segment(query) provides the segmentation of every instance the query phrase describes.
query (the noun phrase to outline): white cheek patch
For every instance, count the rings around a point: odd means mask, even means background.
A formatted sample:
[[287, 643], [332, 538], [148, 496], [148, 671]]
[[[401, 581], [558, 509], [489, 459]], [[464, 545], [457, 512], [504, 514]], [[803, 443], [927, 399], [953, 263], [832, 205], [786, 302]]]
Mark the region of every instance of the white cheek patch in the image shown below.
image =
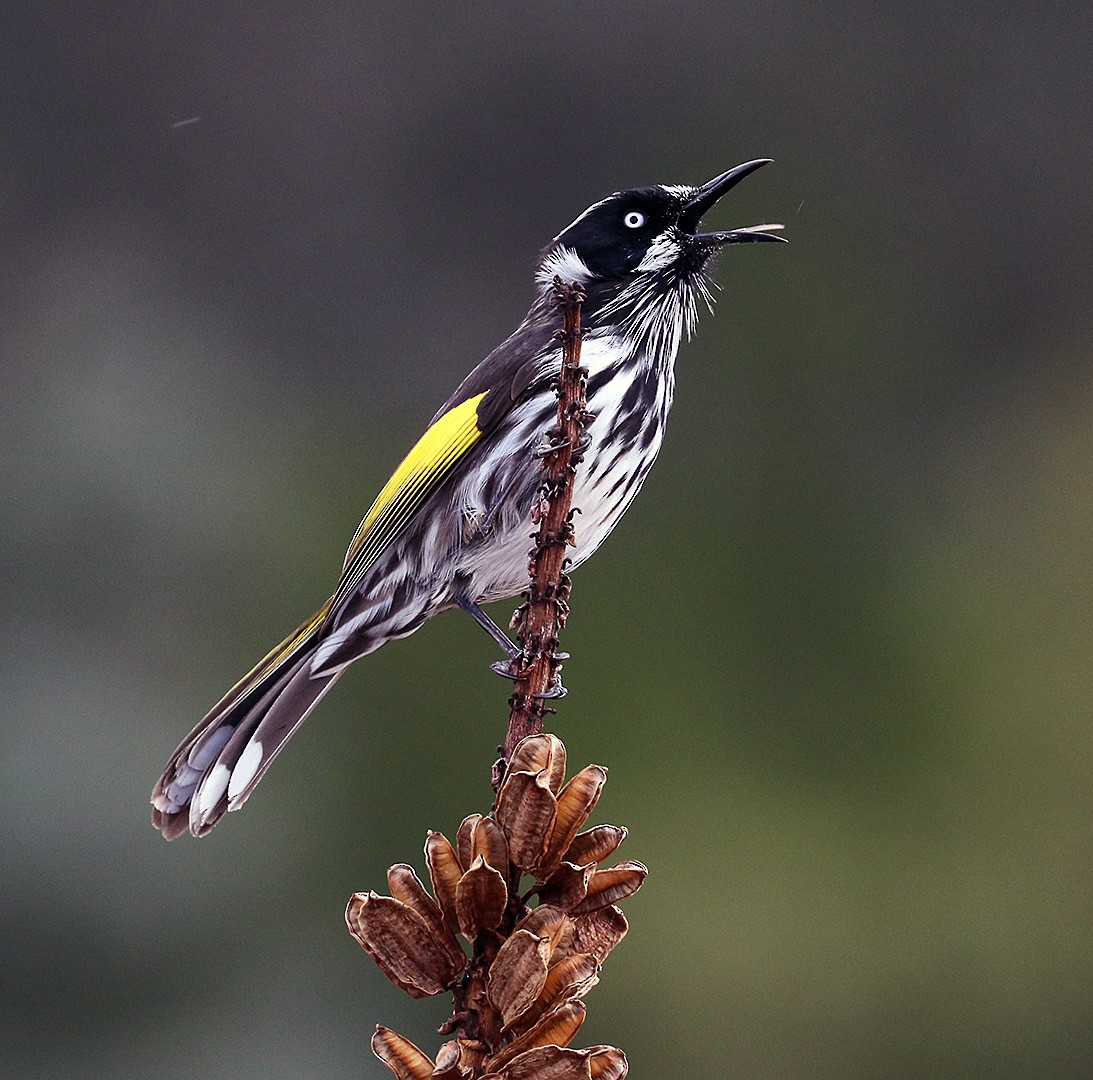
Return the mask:
[[550, 253], [544, 261], [536, 275], [536, 281], [541, 286], [550, 286], [556, 275], [566, 282], [583, 284], [592, 280], [593, 276], [588, 267], [572, 248], [562, 247]]
[[668, 230], [654, 238], [641, 262], [637, 268], [639, 272], [651, 272], [668, 268], [680, 257], [682, 250], [682, 245], [674, 230]]

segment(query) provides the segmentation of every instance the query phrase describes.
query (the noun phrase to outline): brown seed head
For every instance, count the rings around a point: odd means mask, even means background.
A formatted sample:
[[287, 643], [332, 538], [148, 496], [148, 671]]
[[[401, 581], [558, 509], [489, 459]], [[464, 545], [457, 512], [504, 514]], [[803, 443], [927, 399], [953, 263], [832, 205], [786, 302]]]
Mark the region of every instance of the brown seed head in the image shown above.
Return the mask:
[[[409, 864], [392, 865], [387, 874], [391, 897], [357, 892], [346, 909], [349, 930], [391, 980], [415, 998], [453, 989], [456, 1009], [440, 1030], [458, 1036], [440, 1048], [435, 1064], [417, 1047], [389, 1029], [378, 1028], [372, 1048], [401, 1080], [623, 1080], [627, 1067], [625, 1055], [613, 1047], [568, 1048], [586, 1016], [582, 998], [598, 981], [600, 965], [627, 932], [627, 921], [615, 904], [639, 889], [648, 871], [635, 860], [602, 867], [627, 835], [621, 826], [602, 825], [580, 832], [596, 804], [606, 779], [606, 769], [591, 764], [565, 783], [565, 748], [555, 736], [543, 734], [524, 739], [512, 754], [491, 815], [470, 814], [460, 825], [454, 846], [441, 833], [430, 832], [424, 847], [433, 893], [432, 897]], [[534, 875], [538, 905], [531, 910], [520, 886], [522, 871]], [[455, 935], [460, 933], [473, 943], [469, 962]]]

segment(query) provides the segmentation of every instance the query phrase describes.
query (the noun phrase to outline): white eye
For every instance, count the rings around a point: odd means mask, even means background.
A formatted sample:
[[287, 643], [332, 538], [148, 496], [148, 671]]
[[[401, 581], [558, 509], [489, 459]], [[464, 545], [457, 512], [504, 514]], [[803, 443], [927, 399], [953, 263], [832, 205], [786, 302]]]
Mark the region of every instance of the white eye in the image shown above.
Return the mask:
[[636, 229], [640, 228], [646, 224], [646, 216], [639, 211], [633, 210], [625, 214], [624, 219], [624, 224], [629, 228]]

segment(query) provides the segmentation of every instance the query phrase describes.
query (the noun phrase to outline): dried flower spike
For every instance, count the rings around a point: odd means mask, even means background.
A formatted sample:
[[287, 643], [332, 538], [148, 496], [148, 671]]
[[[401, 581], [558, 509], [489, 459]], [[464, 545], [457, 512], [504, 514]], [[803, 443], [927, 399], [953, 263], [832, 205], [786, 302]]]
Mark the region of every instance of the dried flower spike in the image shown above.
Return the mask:
[[[626, 1057], [615, 1048], [568, 1049], [585, 1018], [584, 996], [598, 982], [602, 962], [628, 931], [626, 919], [615, 904], [638, 890], [648, 874], [643, 864], [630, 860], [602, 867], [626, 836], [625, 828], [603, 824], [580, 832], [604, 788], [606, 770], [590, 765], [565, 782], [565, 747], [552, 735], [533, 735], [519, 744], [498, 792], [495, 812], [469, 815], [458, 828], [455, 846], [440, 833], [430, 832], [424, 848], [433, 895], [409, 865], [397, 864], [387, 871], [391, 897], [359, 892], [351, 899], [346, 916], [351, 932], [391, 980], [416, 998], [452, 989], [456, 1007], [441, 1031], [456, 1036], [441, 1047], [435, 1062], [402, 1036], [381, 1027], [372, 1041], [376, 1054], [403, 1080], [620, 1080], [626, 1073]], [[521, 893], [521, 879], [530, 872], [536, 880], [529, 893]], [[454, 935], [460, 934], [471, 943], [471, 957], [466, 956]]]

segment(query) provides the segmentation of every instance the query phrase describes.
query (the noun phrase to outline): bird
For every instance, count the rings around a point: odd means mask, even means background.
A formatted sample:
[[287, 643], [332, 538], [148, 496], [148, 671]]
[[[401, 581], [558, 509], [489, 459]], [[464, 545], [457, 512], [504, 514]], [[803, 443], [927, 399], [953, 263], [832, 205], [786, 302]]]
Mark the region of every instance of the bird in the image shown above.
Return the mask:
[[700, 232], [702, 218], [725, 193], [772, 159], [746, 161], [700, 185], [657, 185], [618, 191], [592, 204], [542, 249], [536, 265], [534, 303], [517, 329], [470, 372], [439, 410], [375, 499], [351, 540], [335, 590], [319, 610], [277, 645], [211, 709], [175, 750], [152, 793], [152, 824], [167, 838], [208, 835], [227, 811], [239, 810], [295, 731], [350, 664], [392, 640], [409, 636], [431, 617], [452, 608], [465, 610], [511, 658], [518, 651], [481, 605], [518, 596], [528, 585], [529, 520], [542, 475], [537, 454], [557, 409], [556, 382], [562, 366], [555, 279], [583, 289], [581, 363], [587, 370], [587, 449], [575, 479], [573, 503], [582, 512], [570, 561], [574, 568], [589, 558], [617, 524], [642, 486], [658, 454], [673, 396], [675, 359], [682, 340], [694, 332], [700, 305], [712, 307], [710, 268], [715, 255], [734, 244], [783, 240], [780, 223]]

